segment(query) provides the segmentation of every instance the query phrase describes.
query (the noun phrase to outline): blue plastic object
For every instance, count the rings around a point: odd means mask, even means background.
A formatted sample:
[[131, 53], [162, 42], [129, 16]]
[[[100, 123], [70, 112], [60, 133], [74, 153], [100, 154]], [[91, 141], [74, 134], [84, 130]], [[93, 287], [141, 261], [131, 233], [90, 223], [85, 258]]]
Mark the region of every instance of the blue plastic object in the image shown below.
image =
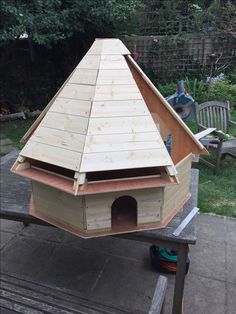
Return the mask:
[[177, 83], [177, 91], [173, 95], [169, 96], [166, 98], [169, 103], [178, 114], [184, 122], [192, 119], [194, 117], [195, 113], [195, 102], [193, 98], [189, 95], [185, 89], [183, 80], [182, 80]]

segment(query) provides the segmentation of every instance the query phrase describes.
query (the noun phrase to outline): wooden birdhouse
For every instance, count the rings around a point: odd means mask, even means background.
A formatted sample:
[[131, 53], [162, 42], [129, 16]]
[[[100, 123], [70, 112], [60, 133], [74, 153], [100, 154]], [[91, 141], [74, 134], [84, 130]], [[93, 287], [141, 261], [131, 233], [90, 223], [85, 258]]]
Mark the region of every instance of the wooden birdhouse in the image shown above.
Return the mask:
[[26, 143], [12, 169], [15, 173], [32, 179], [32, 195], [30, 207], [30, 214], [70, 232], [85, 238], [164, 227], [173, 217], [189, 198], [189, 184], [192, 153], [205, 155], [206, 151], [132, 58], [128, 50], [119, 39], [97, 39], [84, 57], [22, 139]]

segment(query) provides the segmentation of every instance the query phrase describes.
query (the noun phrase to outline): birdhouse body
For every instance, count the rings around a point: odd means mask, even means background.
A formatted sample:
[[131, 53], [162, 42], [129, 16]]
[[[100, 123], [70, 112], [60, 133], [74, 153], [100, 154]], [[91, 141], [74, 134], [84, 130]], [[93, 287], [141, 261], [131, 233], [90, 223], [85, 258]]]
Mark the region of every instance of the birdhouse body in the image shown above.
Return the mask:
[[128, 50], [119, 39], [103, 39], [95, 41], [91, 48], [23, 138], [26, 143], [12, 169], [16, 173], [28, 177], [32, 180], [32, 195], [29, 213], [39, 218], [83, 237], [88, 237], [164, 227], [189, 198], [189, 182], [192, 153], [205, 153], [204, 149], [132, 59]]

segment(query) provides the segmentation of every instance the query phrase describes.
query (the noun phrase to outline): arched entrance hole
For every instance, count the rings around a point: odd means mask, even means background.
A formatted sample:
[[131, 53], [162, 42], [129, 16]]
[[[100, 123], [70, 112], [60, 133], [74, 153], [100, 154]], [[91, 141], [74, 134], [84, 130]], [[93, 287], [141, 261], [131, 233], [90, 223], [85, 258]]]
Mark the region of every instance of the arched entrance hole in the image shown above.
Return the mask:
[[117, 198], [113, 203], [111, 209], [111, 221], [112, 229], [118, 231], [127, 230], [132, 229], [132, 228], [137, 226], [137, 202], [133, 197], [129, 196], [124, 196]]

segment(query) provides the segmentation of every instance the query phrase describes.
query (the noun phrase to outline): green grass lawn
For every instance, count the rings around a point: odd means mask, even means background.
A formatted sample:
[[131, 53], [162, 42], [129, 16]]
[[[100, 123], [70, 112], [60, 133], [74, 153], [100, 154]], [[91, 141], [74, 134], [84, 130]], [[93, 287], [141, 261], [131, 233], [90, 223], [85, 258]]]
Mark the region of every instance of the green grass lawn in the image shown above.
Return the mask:
[[228, 216], [236, 218], [236, 160], [228, 156], [224, 159], [223, 164], [217, 176], [213, 174], [212, 170], [201, 164], [192, 166], [199, 169], [199, 187], [198, 202], [198, 206], [201, 212], [210, 213], [214, 213], [220, 215]]
[[20, 143], [20, 140], [27, 131], [31, 125], [32, 125], [35, 120], [36, 119], [29, 119], [25, 120], [17, 120], [6, 122], [1, 123], [1, 133], [11, 140], [13, 144], [13, 146], [17, 148], [18, 149], [22, 149], [24, 145], [25, 144]]
[[[236, 217], [236, 160], [228, 156], [223, 162], [223, 165], [218, 175], [216, 177], [210, 169], [203, 165], [194, 165], [193, 167], [200, 169], [199, 186], [199, 200], [198, 205], [201, 212], [212, 213], [228, 216]], [[34, 121], [32, 118], [28, 120], [20, 120], [4, 123], [1, 124], [1, 130], [4, 135], [12, 140], [13, 144], [16, 148], [20, 149], [24, 146], [19, 141]], [[236, 122], [236, 110], [232, 114], [232, 119]], [[190, 123], [191, 128], [195, 133], [195, 129], [194, 123]], [[230, 133], [236, 135], [236, 128], [233, 128]], [[210, 159], [214, 159], [214, 155], [211, 154]]]

